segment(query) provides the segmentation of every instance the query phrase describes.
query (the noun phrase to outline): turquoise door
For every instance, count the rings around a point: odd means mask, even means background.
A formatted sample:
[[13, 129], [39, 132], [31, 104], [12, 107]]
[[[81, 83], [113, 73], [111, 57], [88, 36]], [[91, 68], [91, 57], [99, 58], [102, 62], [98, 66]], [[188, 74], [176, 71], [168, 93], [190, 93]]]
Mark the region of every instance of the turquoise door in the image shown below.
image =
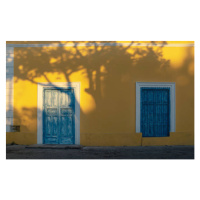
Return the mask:
[[142, 136], [145, 137], [165, 137], [169, 136], [170, 126], [170, 96], [170, 89], [168, 88], [150, 88], [146, 87], [148, 88], [141, 88], [141, 128]]
[[43, 122], [43, 138], [44, 144], [75, 144], [75, 129], [74, 118], [75, 104], [74, 91], [71, 87], [71, 89], [55, 89], [47, 88], [49, 89], [44, 89], [44, 93]]

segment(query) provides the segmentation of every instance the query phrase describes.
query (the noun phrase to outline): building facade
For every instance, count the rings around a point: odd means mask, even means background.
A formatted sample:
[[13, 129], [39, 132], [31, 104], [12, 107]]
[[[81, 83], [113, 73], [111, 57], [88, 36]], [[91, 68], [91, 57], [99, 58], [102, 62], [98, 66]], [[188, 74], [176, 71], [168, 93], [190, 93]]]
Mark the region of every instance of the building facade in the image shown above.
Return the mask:
[[171, 145], [194, 145], [194, 42], [189, 41], [145, 42], [69, 42], [45, 41], [19, 42], [8, 41], [6, 51], [6, 143], [27, 144], [79, 144], [89, 146], [130, 146]]

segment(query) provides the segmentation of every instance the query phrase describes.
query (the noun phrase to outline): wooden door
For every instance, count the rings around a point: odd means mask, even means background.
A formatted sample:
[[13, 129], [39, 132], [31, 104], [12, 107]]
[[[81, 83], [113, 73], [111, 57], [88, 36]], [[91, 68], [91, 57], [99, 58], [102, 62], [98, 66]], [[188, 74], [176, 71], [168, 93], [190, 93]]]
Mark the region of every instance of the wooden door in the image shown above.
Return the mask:
[[71, 89], [54, 89], [48, 88], [50, 89], [44, 89], [44, 97], [43, 130], [43, 138], [44, 144], [74, 144], [75, 142], [75, 129], [74, 118], [75, 104], [74, 91], [71, 87]]

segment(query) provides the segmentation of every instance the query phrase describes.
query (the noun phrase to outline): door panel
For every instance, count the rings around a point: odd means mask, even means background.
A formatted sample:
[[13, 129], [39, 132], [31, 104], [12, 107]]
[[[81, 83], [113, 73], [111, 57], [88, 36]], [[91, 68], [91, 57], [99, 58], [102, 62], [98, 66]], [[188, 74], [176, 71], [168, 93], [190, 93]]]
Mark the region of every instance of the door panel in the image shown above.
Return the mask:
[[44, 124], [43, 128], [44, 142], [46, 144], [73, 144], [75, 143], [74, 139], [75, 139], [74, 117], [75, 105], [74, 90], [72, 89], [45, 89], [44, 92]]
[[169, 99], [169, 88], [141, 88], [141, 128], [142, 136], [145, 137], [164, 137], [169, 136], [170, 121], [169, 108], [170, 110]]
[[60, 143], [62, 144], [66, 143], [69, 144], [73, 144], [74, 142], [74, 124], [71, 122], [73, 122], [74, 110], [75, 105], [74, 104], [74, 90], [70, 89], [66, 90], [60, 90], [61, 95], [60, 102], [60, 112], [61, 124], [61, 129], [60, 134], [61, 132], [60, 139]]

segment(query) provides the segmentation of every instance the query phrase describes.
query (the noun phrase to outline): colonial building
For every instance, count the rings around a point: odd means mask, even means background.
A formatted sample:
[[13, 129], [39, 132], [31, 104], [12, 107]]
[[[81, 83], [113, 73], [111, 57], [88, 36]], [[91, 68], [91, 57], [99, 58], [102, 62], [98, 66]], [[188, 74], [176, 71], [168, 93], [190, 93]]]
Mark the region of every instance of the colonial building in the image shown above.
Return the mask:
[[6, 64], [6, 137], [7, 143], [26, 144], [78, 144], [92, 146], [125, 146], [158, 145], [194, 145], [194, 42], [179, 41], [167, 42], [44, 42], [16, 42], [8, 41], [7, 45]]

